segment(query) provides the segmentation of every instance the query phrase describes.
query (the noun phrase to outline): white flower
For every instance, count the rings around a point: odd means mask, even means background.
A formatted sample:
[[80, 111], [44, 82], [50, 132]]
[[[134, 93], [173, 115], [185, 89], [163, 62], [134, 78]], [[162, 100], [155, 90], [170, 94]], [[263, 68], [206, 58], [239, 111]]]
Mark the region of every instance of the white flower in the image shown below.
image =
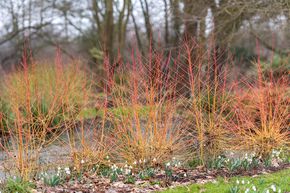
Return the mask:
[[266, 193], [270, 193], [270, 192], [267, 188]]
[[139, 163], [142, 163], [142, 160], [140, 158]]
[[171, 159], [175, 160], [177, 158], [174, 157]]
[[130, 164], [129, 167], [129, 169], [132, 169], [133, 168]]
[[243, 180], [240, 182], [243, 184], [245, 184], [245, 181]]
[[86, 162], [83, 160], [81, 160], [81, 164], [84, 164]]
[[236, 184], [239, 184], [240, 183], [239, 180], [236, 180]]
[[66, 174], [69, 175], [71, 174], [70, 170], [67, 166], [66, 168], [64, 168]]
[[137, 161], [134, 161], [133, 164], [136, 165], [137, 163]]
[[278, 193], [281, 193], [281, 189], [280, 190], [279, 188]]
[[131, 173], [131, 170], [129, 169], [125, 169], [125, 175], [127, 175]]
[[62, 170], [60, 169], [62, 168], [58, 167], [58, 171]]
[[248, 193], [250, 190], [248, 187], [245, 191], [245, 193]]
[[169, 167], [170, 166], [170, 162], [168, 162], [167, 164], [166, 162], [166, 167]]
[[145, 160], [144, 158], [143, 163], [146, 163], [146, 159]]
[[271, 185], [271, 189], [275, 192], [276, 192], [276, 187], [273, 183], [273, 185]]
[[115, 164], [111, 166], [111, 169], [114, 171], [119, 167], [115, 165]]
[[247, 184], [250, 184], [250, 181], [247, 181]]
[[187, 177], [187, 175], [188, 174], [184, 173], [184, 177]]
[[255, 186], [252, 187], [253, 191], [256, 191], [257, 190]]
[[153, 162], [156, 162], [157, 161], [156, 158], [153, 158]]

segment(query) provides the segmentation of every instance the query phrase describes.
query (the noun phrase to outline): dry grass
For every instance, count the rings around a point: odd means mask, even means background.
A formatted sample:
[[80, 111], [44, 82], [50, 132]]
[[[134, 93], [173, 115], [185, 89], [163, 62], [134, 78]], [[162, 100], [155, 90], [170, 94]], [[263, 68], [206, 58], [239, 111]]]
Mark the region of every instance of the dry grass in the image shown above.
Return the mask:
[[79, 69], [78, 65], [63, 66], [57, 56], [55, 65], [41, 64], [34, 62], [27, 64], [27, 57], [24, 52], [22, 68], [16, 72], [6, 75], [1, 97], [7, 105], [6, 117], [1, 121], [4, 126], [5, 123], [4, 131], [7, 137], [1, 145], [2, 149], [4, 149], [10, 159], [14, 161], [14, 167], [17, 168], [19, 175], [25, 179], [29, 178], [37, 171], [39, 164], [39, 155], [42, 148], [50, 144], [60, 136], [65, 131], [74, 127], [76, 121], [76, 117], [81, 109], [85, 105], [81, 91], [87, 89], [87, 81], [83, 72]]
[[236, 112], [238, 119], [236, 126], [237, 130], [236, 137], [239, 141], [238, 145], [239, 149], [244, 149], [256, 152], [256, 153], [264, 158], [268, 157], [274, 149], [289, 148], [290, 139], [289, 130], [290, 125], [289, 86], [289, 82], [287, 76], [283, 76], [276, 80], [270, 77], [270, 80], [266, 81], [261, 72], [260, 64], [257, 62], [258, 74], [256, 84], [247, 84], [248, 91], [245, 89], [241, 92], [237, 94], [237, 98], [239, 106]]
[[[142, 160], [142, 166], [152, 163], [155, 159], [160, 163], [170, 160], [174, 157], [178, 157], [180, 160], [187, 158], [189, 149], [186, 137], [186, 129], [183, 118], [177, 114], [178, 108], [177, 101], [174, 95], [175, 87], [174, 78], [170, 73], [166, 74], [162, 71], [162, 62], [168, 60], [163, 58], [163, 54], [156, 54], [152, 52], [148, 61], [142, 60], [140, 55], [132, 56], [132, 63], [122, 66], [118, 73], [118, 82], [110, 82], [112, 90], [110, 94], [113, 105], [120, 109], [120, 113], [116, 114], [108, 114], [112, 121], [114, 126], [111, 133], [115, 146], [114, 154], [119, 161], [126, 161], [130, 164], [136, 161]], [[129, 75], [124, 79], [120, 78], [124, 72]]]
[[[185, 52], [186, 63], [184, 71], [187, 71], [189, 84], [190, 97], [184, 105], [186, 110], [186, 116], [188, 117], [189, 125], [191, 129], [192, 142], [198, 159], [200, 159], [203, 164], [208, 160], [215, 158], [229, 148], [229, 144], [231, 133], [231, 129], [228, 123], [231, 121], [233, 112], [231, 108], [234, 103], [234, 98], [230, 95], [231, 87], [227, 83], [227, 64], [222, 64], [218, 63], [217, 55], [210, 54], [216, 50], [210, 49], [205, 52], [201, 52], [199, 46], [194, 44], [192, 45], [185, 43], [184, 54]], [[197, 53], [195, 58], [192, 58], [192, 52]]]
[[259, 61], [257, 62], [258, 70], [258, 80], [241, 88], [234, 93], [233, 86], [239, 83], [229, 82], [227, 64], [231, 61], [219, 59], [214, 48], [210, 48], [206, 51], [192, 42], [185, 42], [179, 54], [174, 57], [169, 53], [149, 51], [148, 56], [144, 57], [137, 51], [132, 51], [132, 57], [128, 63], [109, 64], [109, 58], [104, 59], [104, 71], [106, 75], [101, 104], [97, 105], [101, 117], [89, 121], [79, 115], [82, 109], [91, 107], [97, 101], [92, 101], [92, 89], [85, 72], [77, 65], [63, 65], [58, 53], [54, 65], [40, 65], [34, 62], [28, 65], [25, 54], [21, 70], [7, 75], [2, 86], [0, 123], [1, 129], [0, 135], [4, 133], [8, 136], [0, 145], [14, 163], [12, 167], [17, 168], [19, 175], [28, 180], [39, 168], [39, 158], [41, 150], [56, 140], [62, 141], [59, 136], [67, 131], [68, 141], [64, 140], [65, 145], [70, 147], [71, 160], [67, 164], [73, 167], [79, 172], [85, 169], [90, 169], [96, 165], [109, 165], [108, 156], [113, 163], [126, 162], [131, 165], [136, 161], [136, 166], [143, 168], [148, 166], [162, 164], [175, 158], [182, 160], [197, 158], [203, 164], [230, 149], [253, 151], [265, 158], [275, 149], [283, 147], [289, 148], [289, 79], [282, 77], [278, 80], [274, 80], [268, 77], [264, 80]]

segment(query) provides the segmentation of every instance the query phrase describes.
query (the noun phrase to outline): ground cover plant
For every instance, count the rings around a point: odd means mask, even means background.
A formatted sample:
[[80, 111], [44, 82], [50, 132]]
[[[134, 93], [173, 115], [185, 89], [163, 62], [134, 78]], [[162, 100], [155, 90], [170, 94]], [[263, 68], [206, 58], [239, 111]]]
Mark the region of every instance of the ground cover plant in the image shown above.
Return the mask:
[[[23, 54], [22, 68], [7, 75], [1, 86], [0, 102], [1, 150], [8, 159], [3, 165], [7, 176], [3, 188], [4, 192], [17, 192], [41, 191], [67, 192], [74, 191], [93, 192], [114, 190], [119, 191], [155, 191], [182, 184], [215, 181], [210, 184], [192, 186], [190, 190], [235, 192], [276, 191], [288, 191], [285, 179], [274, 182], [279, 176], [289, 173], [290, 158], [289, 151], [289, 78], [286, 74], [278, 78], [263, 72], [259, 56], [254, 62], [257, 69], [256, 77], [234, 80], [231, 76], [231, 65], [234, 61], [230, 55], [222, 59], [216, 54], [217, 49], [213, 44], [205, 50], [193, 40], [184, 42], [177, 56], [172, 56], [170, 52], [150, 48], [147, 56], [132, 48], [131, 57], [128, 61], [116, 61], [105, 57], [103, 66], [104, 78], [101, 83], [92, 83], [89, 75], [77, 62], [70, 64], [63, 64], [59, 50], [52, 65], [45, 65], [28, 57], [27, 52]], [[264, 178], [234, 177], [238, 175], [258, 175], [279, 170], [286, 169], [280, 173]], [[46, 156], [50, 162], [43, 161]]]
[[239, 177], [228, 179], [223, 179], [221, 178], [216, 181], [203, 184], [190, 185], [185, 187], [181, 187], [174, 189], [167, 190], [162, 192], [166, 193], [181, 192], [197, 192], [201, 191], [206, 192], [228, 192], [233, 193], [246, 192], [250, 193], [255, 192], [287, 192], [290, 190], [289, 183], [289, 169], [287, 170], [267, 175], [263, 175], [258, 177]]

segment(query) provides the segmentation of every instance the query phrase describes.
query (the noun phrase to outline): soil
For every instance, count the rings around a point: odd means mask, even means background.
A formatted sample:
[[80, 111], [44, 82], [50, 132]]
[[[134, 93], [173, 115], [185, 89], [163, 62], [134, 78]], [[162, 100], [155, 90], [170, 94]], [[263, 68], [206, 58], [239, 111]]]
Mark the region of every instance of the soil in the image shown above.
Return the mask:
[[138, 180], [133, 184], [125, 184], [121, 176], [117, 182], [110, 182], [110, 179], [106, 178], [96, 175], [91, 175], [85, 174], [81, 180], [70, 180], [56, 187], [49, 187], [45, 186], [42, 182], [37, 182], [37, 192], [58, 193], [106, 193], [129, 192], [133, 192], [140, 193], [160, 191], [169, 188], [173, 188], [179, 186], [183, 186], [195, 183], [199, 183], [200, 184], [210, 182], [215, 182], [218, 176], [225, 178], [235, 175], [245, 176], [246, 175], [255, 177], [262, 174], [266, 174], [280, 170], [290, 168], [290, 164], [283, 164], [278, 167], [264, 168], [259, 168], [254, 170], [248, 171], [241, 171], [238, 173], [231, 173], [226, 170], [207, 170], [202, 168], [193, 170], [181, 169], [176, 169], [172, 178], [171, 179], [167, 179], [163, 171], [155, 175], [154, 177], [147, 180]]

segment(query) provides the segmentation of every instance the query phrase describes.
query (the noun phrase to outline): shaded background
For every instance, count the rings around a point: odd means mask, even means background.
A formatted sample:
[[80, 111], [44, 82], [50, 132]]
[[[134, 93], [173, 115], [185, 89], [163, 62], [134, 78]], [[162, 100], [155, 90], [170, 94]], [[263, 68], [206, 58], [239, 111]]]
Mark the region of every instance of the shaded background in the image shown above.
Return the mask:
[[35, 58], [48, 59], [55, 53], [55, 47], [59, 47], [67, 59], [82, 58], [96, 73], [102, 66], [102, 61], [106, 55], [111, 58], [126, 59], [130, 53], [130, 48], [138, 48], [145, 55], [149, 47], [162, 48], [177, 53], [180, 45], [184, 40], [193, 40], [206, 49], [210, 41], [214, 41], [217, 49], [221, 53], [230, 50], [239, 63], [241, 70], [250, 68], [250, 59], [256, 56], [256, 40], [258, 40], [261, 48], [261, 55], [264, 60], [273, 63], [274, 57], [278, 63], [289, 57], [290, 41], [290, 0], [284, 0], [77, 0], [0, 0], [0, 71], [10, 71], [20, 61], [24, 43], [26, 41]]

